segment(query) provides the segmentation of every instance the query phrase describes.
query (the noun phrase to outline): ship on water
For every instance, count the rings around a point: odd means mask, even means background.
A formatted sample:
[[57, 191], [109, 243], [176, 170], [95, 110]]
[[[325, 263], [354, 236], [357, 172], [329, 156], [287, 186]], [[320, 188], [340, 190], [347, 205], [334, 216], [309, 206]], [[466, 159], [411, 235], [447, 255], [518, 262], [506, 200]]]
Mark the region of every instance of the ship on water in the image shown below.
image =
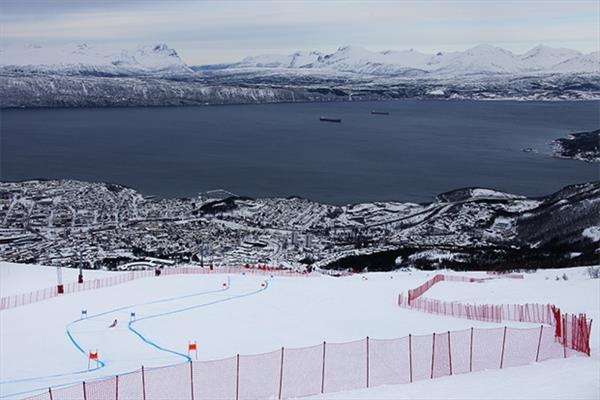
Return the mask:
[[380, 111], [372, 110], [371, 113], [373, 115], [389, 115], [389, 112], [384, 111]]
[[325, 122], [330, 122], [341, 123], [341, 119], [337, 118], [332, 118], [320, 116], [320, 121]]

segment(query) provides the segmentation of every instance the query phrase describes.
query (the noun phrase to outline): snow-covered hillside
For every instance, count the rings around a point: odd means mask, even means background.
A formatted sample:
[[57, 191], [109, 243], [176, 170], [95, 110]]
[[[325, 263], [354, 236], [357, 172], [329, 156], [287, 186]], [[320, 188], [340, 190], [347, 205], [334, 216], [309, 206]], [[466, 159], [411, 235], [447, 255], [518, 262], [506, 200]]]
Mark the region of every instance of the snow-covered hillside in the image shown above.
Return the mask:
[[247, 57], [240, 62], [240, 66], [274, 68], [302, 68], [317, 61], [323, 54], [317, 51], [309, 52], [303, 52], [299, 51], [289, 55], [283, 56], [276, 54], [253, 56]]
[[[399, 308], [396, 304], [397, 295], [426, 281], [433, 273], [413, 270], [404, 272], [374, 273], [338, 278], [326, 276], [269, 279], [267, 287], [260, 286], [265, 277], [234, 274], [180, 275], [144, 278], [116, 286], [66, 295], [30, 305], [0, 312], [0, 398], [21, 398], [27, 396], [12, 394], [121, 373], [139, 368], [184, 362], [180, 354], [162, 351], [137, 337], [127, 326], [131, 311], [136, 311], [138, 320], [134, 328], [162, 348], [184, 353], [189, 340], [198, 341], [198, 360], [212, 360], [239, 354], [254, 354], [278, 349], [316, 345], [324, 340], [331, 343], [370, 338], [389, 339], [412, 334], [428, 334], [472, 327], [496, 327], [505, 325], [440, 316]], [[355, 394], [327, 394], [326, 398], [396, 399], [419, 390], [419, 398], [439, 397], [474, 398], [487, 387], [489, 392], [506, 399], [535, 399], [550, 391], [558, 398], [595, 398], [600, 388], [596, 374], [600, 366], [598, 330], [592, 329], [592, 357], [577, 356], [564, 360], [553, 360], [503, 371], [487, 371], [419, 382], [414, 384], [374, 388]], [[586, 312], [594, 321], [600, 317], [600, 287], [597, 280], [590, 278], [585, 267], [528, 273], [523, 280], [491, 280], [476, 284], [449, 282], [435, 286], [434, 293], [437, 298], [499, 303], [549, 302], [559, 305], [567, 312]], [[7, 284], [11, 286], [27, 279], [46, 287], [55, 283], [54, 277], [42, 270], [39, 276], [33, 266], [18, 271], [13, 263]], [[87, 372], [87, 358], [72, 343], [84, 349], [98, 350], [105, 367]], [[523, 377], [529, 377], [553, 388], [510, 390], [505, 388], [521, 384]], [[486, 274], [445, 271], [444, 273], [482, 277]], [[79, 320], [81, 308], [88, 308], [89, 319]], [[507, 325], [526, 328], [533, 325], [509, 321]], [[114, 330], [107, 327], [115, 318], [119, 322]], [[577, 381], [564, 371], [577, 371]], [[222, 285], [228, 278], [230, 287], [223, 289]], [[469, 388], [476, 385], [471, 396]], [[8, 266], [0, 263], [0, 270]]]
[[23, 47], [17, 46], [12, 46], [0, 49], [0, 66], [9, 69], [40, 73], [63, 73], [89, 75], [175, 75], [188, 74], [193, 72], [178, 55], [176, 51], [164, 44], [140, 46], [130, 49], [113, 49], [83, 44], [70, 44], [61, 46], [49, 47], [33, 45]]
[[517, 74], [537, 72], [538, 73], [600, 73], [600, 63], [598, 59], [598, 52], [585, 54], [575, 50], [556, 48], [540, 45], [523, 54], [515, 54], [502, 48], [490, 45], [479, 45], [464, 51], [430, 54], [422, 53], [413, 49], [400, 51], [390, 51], [374, 52], [360, 47], [350, 46], [341, 47], [331, 54], [322, 54], [318, 52], [298, 52], [291, 55], [271, 55], [248, 57], [241, 62], [228, 66], [236, 68], [289, 68], [324, 69], [365, 74], [382, 75], [430, 74], [444, 76], [455, 76], [492, 73]]

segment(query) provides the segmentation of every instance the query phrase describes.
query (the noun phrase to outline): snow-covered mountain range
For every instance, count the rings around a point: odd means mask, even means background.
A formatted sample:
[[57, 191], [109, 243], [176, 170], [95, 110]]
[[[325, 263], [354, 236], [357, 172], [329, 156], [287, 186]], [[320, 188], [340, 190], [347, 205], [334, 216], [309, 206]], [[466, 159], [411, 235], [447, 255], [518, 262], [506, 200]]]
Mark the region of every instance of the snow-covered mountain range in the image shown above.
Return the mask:
[[538, 46], [523, 54], [516, 54], [496, 46], [480, 45], [465, 51], [429, 54], [413, 50], [373, 52], [363, 48], [346, 46], [328, 54], [316, 51], [298, 52], [288, 55], [268, 55], [248, 57], [237, 63], [189, 66], [174, 49], [162, 43], [117, 50], [106, 47], [81, 44], [71, 44], [57, 47], [29, 46], [0, 47], [0, 107], [61, 107], [148, 106], [282, 102], [387, 100], [409, 98], [465, 99], [560, 100], [592, 100], [600, 98], [600, 52], [584, 54], [575, 50]]
[[464, 51], [431, 54], [427, 54], [414, 50], [372, 52], [364, 48], [352, 46], [341, 47], [331, 54], [316, 52], [299, 52], [289, 55], [263, 55], [245, 58], [238, 63], [230, 64], [227, 68], [256, 68], [315, 69], [332, 70], [364, 74], [381, 75], [430, 74], [445, 76], [454, 75], [454, 76], [490, 73], [494, 74], [549, 73], [600, 73], [600, 52], [585, 54], [575, 50], [540, 45], [523, 54], [515, 54], [499, 47], [488, 45], [480, 45]]
[[117, 50], [99, 46], [92, 46], [85, 44], [68, 44], [63, 46], [45, 47], [33, 45], [23, 47], [13, 46], [0, 49], [0, 66], [3, 70], [42, 73], [48, 73], [115, 76], [148, 75], [164, 75], [168, 76], [194, 73], [179, 56], [175, 50], [164, 44], [141, 46], [129, 49], [121, 49]]
[[[263, 55], [247, 57], [236, 63], [215, 65], [209, 69], [281, 69], [290, 72], [301, 70], [305, 72], [349, 73], [380, 76], [458, 76], [490, 74], [573, 73], [600, 73], [600, 51], [585, 54], [575, 50], [540, 45], [523, 54], [515, 54], [499, 47], [488, 45], [480, 45], [464, 51], [448, 52], [439, 52], [435, 54], [426, 54], [413, 49], [397, 51], [393, 50], [374, 52], [357, 46], [344, 46], [329, 54], [316, 51], [301, 51], [286, 55]], [[37, 45], [0, 48], [0, 71], [117, 76], [157, 75], [170, 76], [186, 75], [205, 70], [206, 66], [191, 67], [180, 58], [176, 51], [165, 44], [157, 44], [117, 50], [101, 46], [93, 46], [85, 44], [70, 44], [62, 46], [46, 47]]]

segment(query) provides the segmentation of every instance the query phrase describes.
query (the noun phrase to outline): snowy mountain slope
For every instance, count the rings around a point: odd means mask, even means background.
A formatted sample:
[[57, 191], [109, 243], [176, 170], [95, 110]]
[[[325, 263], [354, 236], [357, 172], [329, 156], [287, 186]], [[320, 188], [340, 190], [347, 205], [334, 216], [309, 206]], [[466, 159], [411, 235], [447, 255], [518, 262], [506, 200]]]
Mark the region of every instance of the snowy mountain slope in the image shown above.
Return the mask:
[[555, 66], [565, 61], [583, 56], [583, 54], [575, 50], [563, 48], [554, 48], [543, 45], [539, 45], [520, 56], [521, 62], [528, 68], [535, 70], [542, 70], [551, 66]]
[[[182, 361], [172, 354], [160, 353], [155, 348], [144, 343], [126, 328], [130, 310], [140, 317], [192, 307], [196, 308], [139, 322], [138, 329], [149, 338], [168, 348], [184, 352], [189, 340], [197, 340], [199, 360], [212, 360], [240, 354], [253, 354], [322, 343], [343, 342], [369, 337], [384, 339], [461, 329], [499, 327], [503, 325], [473, 320], [435, 316], [399, 308], [394, 301], [399, 293], [422, 283], [431, 277], [431, 272], [412, 270], [384, 273], [372, 273], [336, 278], [329, 277], [295, 278], [276, 277], [269, 282], [268, 289], [258, 294], [215, 304], [208, 303], [257, 290], [263, 278], [250, 275], [230, 275], [231, 288], [227, 291], [197, 295], [220, 288], [226, 274], [166, 276], [136, 280], [117, 286], [72, 294], [20, 308], [2, 311], [2, 330], [0, 336], [0, 397], [19, 398], [12, 393], [85, 380], [104, 375], [122, 374], [121, 388], [133, 385], [123, 373], [143, 365], [147, 367]], [[598, 330], [592, 329], [592, 357], [573, 357], [520, 367], [485, 371], [418, 382], [409, 385], [380, 387], [358, 395], [346, 393], [326, 394], [319, 397], [330, 399], [390, 399], [419, 398], [486, 398], [491, 393], [501, 394], [508, 399], [539, 399], [552, 392], [555, 398], [593, 398], [599, 385], [597, 380], [599, 339]], [[490, 280], [463, 288], [459, 282], [435, 286], [436, 296], [450, 300], [463, 299], [478, 303], [553, 302], [569, 313], [585, 312], [594, 320], [598, 319], [600, 290], [597, 281], [590, 279], [584, 267], [527, 273], [524, 280]], [[73, 338], [86, 350], [98, 347], [101, 358], [108, 362], [105, 369], [85, 372], [87, 360], [73, 346], [64, 333], [67, 325], [72, 325]], [[15, 285], [25, 280], [40, 281], [33, 266], [13, 273], [6, 284]], [[555, 378], [554, 390], [525, 384], [522, 377], [537, 378], [548, 375]], [[83, 306], [87, 308], [90, 318], [73, 324]], [[445, 272], [452, 275], [486, 277], [485, 273]], [[44, 287], [56, 284], [55, 276], [48, 275]], [[166, 369], [158, 375], [162, 379], [175, 377]], [[115, 330], [107, 327], [116, 317], [119, 323]], [[525, 327], [522, 323], [508, 321], [508, 326]], [[492, 389], [485, 392], [481, 382], [489, 384]], [[578, 378], [573, 380], [570, 372], [578, 371]], [[82, 398], [78, 389], [71, 398]], [[93, 314], [108, 313], [94, 319]], [[165, 388], [177, 386], [175, 380]], [[555, 280], [564, 274], [568, 279]], [[1, 271], [7, 264], [0, 262]]]
[[324, 54], [316, 51], [306, 52], [299, 51], [290, 55], [276, 55], [278, 54], [254, 56], [247, 57], [237, 64], [238, 67], [249, 67], [282, 68], [302, 68], [313, 63]]
[[498, 47], [487, 45], [480, 45], [465, 51], [448, 55], [442, 58], [442, 62], [438, 71], [448, 74], [457, 75], [484, 73], [514, 73], [521, 72], [522, 68], [517, 57], [511, 52]]
[[600, 50], [580, 57], [575, 57], [565, 61], [559, 64], [554, 67], [556, 72], [563, 73], [570, 73], [585, 72], [597, 74], [600, 74]]
[[56, 73], [106, 75], [174, 75], [188, 74], [194, 72], [181, 60], [176, 51], [164, 44], [141, 46], [131, 49], [114, 50], [83, 44], [69, 44], [64, 46], [52, 47], [33, 46], [21, 47], [14, 46], [0, 49], [0, 66], [3, 70], [42, 73]]

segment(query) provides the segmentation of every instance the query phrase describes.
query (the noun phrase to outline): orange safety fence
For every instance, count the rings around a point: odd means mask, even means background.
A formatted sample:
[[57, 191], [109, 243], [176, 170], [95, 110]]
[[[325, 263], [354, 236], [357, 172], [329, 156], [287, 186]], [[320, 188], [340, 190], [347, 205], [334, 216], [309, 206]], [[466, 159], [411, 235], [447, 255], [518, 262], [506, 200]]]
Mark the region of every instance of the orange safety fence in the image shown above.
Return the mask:
[[[266, 276], [290, 276], [299, 277], [316, 276], [316, 273], [304, 273], [288, 270], [278, 269], [271, 267], [262, 266], [258, 268], [245, 267], [217, 267], [213, 269], [197, 267], [166, 267], [160, 269], [162, 275], [201, 274], [246, 274]], [[114, 276], [86, 281], [82, 283], [73, 282], [63, 285], [64, 294], [67, 294], [109, 287], [132, 281], [138, 279], [156, 276], [154, 269], [148, 270], [130, 271], [125, 273], [121, 273]], [[32, 291], [31, 292], [6, 296], [0, 298], [0, 310], [4, 310], [27, 305], [62, 295], [55, 286]]]
[[112, 377], [93, 380], [55, 389], [48, 389], [26, 400], [48, 400], [62, 399], [79, 400], [101, 399], [105, 400], [134, 399], [159, 400], [164, 399], [193, 400], [232, 399], [288, 399], [319, 394], [394, 384], [401, 384], [491, 369], [502, 369], [572, 355], [554, 336], [554, 328], [541, 326], [525, 329], [505, 327], [486, 329], [473, 328], [457, 331], [440, 332], [428, 335], [411, 335], [395, 339], [379, 339], [369, 338], [343, 343], [321, 343], [315, 346], [300, 348], [283, 348], [267, 353], [251, 355], [238, 355], [224, 359], [209, 361], [194, 361], [184, 364], [155, 368], [146, 368]]
[[585, 314], [574, 315], [570, 314], [562, 314], [556, 306], [549, 304], [468, 304], [456, 302], [450, 302], [422, 297], [422, 295], [434, 285], [443, 281], [466, 282], [480, 282], [484, 280], [476, 278], [438, 274], [415, 289], [409, 290], [406, 297], [402, 292], [398, 297], [398, 306], [428, 313], [482, 321], [499, 323], [506, 320], [522, 322], [548, 324], [554, 327], [555, 335], [567, 348], [590, 355], [590, 346], [589, 342], [592, 322]]

